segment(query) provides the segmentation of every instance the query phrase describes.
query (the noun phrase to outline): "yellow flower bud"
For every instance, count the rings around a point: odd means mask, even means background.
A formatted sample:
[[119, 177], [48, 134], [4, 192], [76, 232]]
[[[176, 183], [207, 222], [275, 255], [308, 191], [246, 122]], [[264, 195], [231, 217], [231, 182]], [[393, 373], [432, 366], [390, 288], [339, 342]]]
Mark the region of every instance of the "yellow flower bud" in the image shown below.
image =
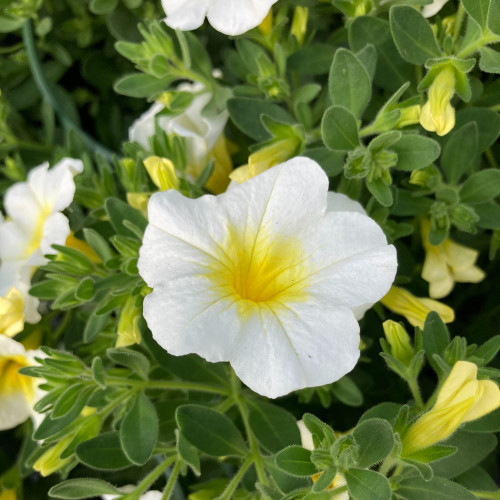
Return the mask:
[[391, 352], [394, 357], [408, 367], [412, 359], [413, 355], [413, 350], [410, 338], [408, 334], [401, 324], [391, 320], [388, 320], [383, 323], [383, 327], [386, 338], [391, 348]]
[[435, 132], [441, 136], [445, 135], [455, 126], [455, 111], [450, 102], [454, 94], [455, 88], [455, 76], [454, 69], [449, 66], [445, 66], [439, 73], [434, 80], [429, 89], [428, 100], [422, 108], [420, 115], [420, 123], [426, 130]]
[[438, 245], [432, 245], [429, 241], [428, 237], [430, 230], [430, 221], [427, 219], [423, 219], [421, 225], [422, 237], [422, 241], [426, 254], [424, 264], [422, 270], [422, 278], [429, 283], [429, 291], [430, 297], [437, 298], [441, 298], [447, 296], [453, 289], [455, 282], [477, 283], [484, 279], [485, 273], [479, 268], [475, 264], [479, 255], [478, 251], [459, 244], [448, 238]]
[[304, 40], [307, 29], [307, 24], [309, 12], [309, 9], [306, 7], [297, 6], [295, 9], [293, 18], [292, 22], [291, 33], [297, 40], [300, 45], [303, 45]]
[[396, 128], [401, 128], [419, 123], [421, 109], [420, 105], [413, 105], [401, 109], [401, 116], [396, 124]]
[[0, 333], [8, 336], [13, 337], [24, 329], [24, 324], [25, 318], [24, 311], [25, 299], [23, 294], [16, 288], [12, 286], [5, 297], [0, 297]]
[[126, 347], [141, 342], [141, 333], [138, 324], [141, 314], [135, 305], [135, 297], [129, 296], [121, 312], [118, 324], [117, 334], [116, 347]]
[[381, 300], [382, 304], [394, 312], [405, 316], [409, 323], [413, 326], [417, 326], [423, 328], [426, 316], [432, 311], [436, 311], [445, 323], [453, 322], [455, 317], [453, 309], [442, 303], [432, 299], [415, 296], [405, 289], [394, 286], [392, 286], [388, 293]]
[[402, 441], [402, 456], [408, 456], [417, 451], [446, 439], [463, 423], [477, 419], [491, 412], [500, 406], [500, 388], [491, 380], [477, 380], [477, 366], [473, 363], [465, 361], [457, 361], [440, 390], [435, 404], [431, 410], [425, 414], [411, 426]]
[[63, 438], [50, 448], [37, 460], [33, 466], [33, 468], [45, 477], [61, 469], [65, 465], [71, 461], [71, 456], [64, 459], [60, 459], [60, 456], [72, 441], [75, 434], [74, 432]]
[[128, 193], [126, 194], [128, 204], [145, 215], [147, 215], [147, 207], [149, 200], [149, 195], [142, 193]]
[[456, 15], [446, 16], [442, 21], [442, 28], [443, 28], [446, 35], [448, 35], [452, 36], [453, 34], [454, 29], [456, 20]]
[[155, 156], [151, 156], [143, 162], [148, 173], [152, 181], [161, 191], [165, 191], [169, 189], [179, 189], [179, 180], [175, 171], [175, 168], [172, 162], [168, 159]]
[[101, 263], [101, 259], [99, 257], [87, 242], [75, 237], [73, 231], [71, 231], [65, 242], [65, 246], [71, 248], [78, 250], [84, 254], [91, 262], [97, 263]]
[[248, 164], [240, 167], [236, 169], [230, 174], [230, 178], [235, 182], [242, 183], [252, 178], [274, 166], [279, 164], [293, 157], [296, 152], [298, 144], [294, 138], [290, 137], [289, 138], [278, 140], [269, 144], [261, 149], [250, 155]]

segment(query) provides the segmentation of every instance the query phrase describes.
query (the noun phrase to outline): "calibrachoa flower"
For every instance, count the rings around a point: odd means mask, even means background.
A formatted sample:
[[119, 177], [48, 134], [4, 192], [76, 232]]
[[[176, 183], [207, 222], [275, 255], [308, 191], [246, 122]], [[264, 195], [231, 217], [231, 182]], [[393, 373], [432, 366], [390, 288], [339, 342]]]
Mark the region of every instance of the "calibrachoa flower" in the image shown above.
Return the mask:
[[0, 296], [6, 301], [11, 301], [10, 310], [15, 307], [17, 316], [11, 316], [12, 321], [11, 328], [21, 321], [19, 313], [19, 299], [14, 306], [12, 300], [13, 294], [22, 293], [24, 297], [24, 314], [26, 321], [33, 323], [39, 321], [40, 317], [37, 311], [38, 301], [27, 293], [30, 286], [31, 276], [35, 269], [46, 262], [44, 255], [56, 253], [51, 247], [54, 244], [64, 245], [70, 232], [68, 219], [62, 213], [72, 202], [75, 190], [73, 176], [83, 171], [83, 164], [80, 160], [64, 158], [50, 170], [47, 162], [31, 170], [26, 181], [17, 183], [7, 190], [4, 200], [4, 204], [8, 220], [0, 220]]
[[38, 391], [35, 379], [18, 373], [19, 368], [33, 365], [35, 356], [43, 356], [43, 352], [26, 350], [22, 344], [4, 335], [0, 335], [0, 430], [4, 430], [12, 428], [23, 422], [30, 416], [35, 416], [33, 406], [38, 398]]
[[227, 111], [223, 111], [214, 116], [205, 116], [201, 113], [212, 97], [210, 92], [204, 91], [204, 87], [199, 83], [179, 85], [178, 90], [195, 93], [196, 94], [191, 103], [182, 113], [175, 115], [158, 115], [165, 107], [161, 102], [157, 102], [147, 111], [133, 123], [129, 130], [129, 140], [137, 142], [149, 150], [149, 138], [155, 135], [155, 120], [157, 120], [158, 126], [168, 134], [175, 134], [186, 139], [187, 166], [187, 174], [195, 178], [199, 176], [209, 161], [213, 159], [215, 161], [214, 170], [206, 185], [208, 189], [215, 193], [220, 193], [225, 190], [229, 182], [229, 175], [232, 169], [232, 163], [226, 147], [226, 141], [223, 133], [228, 117]]
[[382, 304], [394, 312], [405, 316], [409, 323], [413, 326], [424, 327], [425, 320], [429, 312], [436, 311], [445, 323], [454, 322], [455, 316], [453, 309], [445, 304], [438, 301], [424, 297], [417, 297], [407, 290], [399, 287], [393, 286], [385, 296], [381, 300]]
[[239, 35], [259, 25], [264, 19], [273, 5], [278, 0], [162, 0], [162, 5], [167, 16], [165, 20], [166, 24], [175, 29], [185, 30], [193, 30], [198, 28], [203, 24], [205, 17], [216, 30], [227, 35]]
[[397, 265], [395, 248], [388, 245], [382, 230], [372, 219], [360, 213], [343, 211], [327, 212], [328, 178], [320, 167], [311, 159], [299, 157], [275, 167], [242, 184], [232, 184], [227, 192], [217, 197], [208, 195], [195, 200], [186, 198], [173, 190], [153, 194], [148, 206], [149, 224], [145, 233], [138, 263], [140, 274], [154, 291], [144, 299], [144, 315], [155, 339], [174, 356], [195, 353], [212, 362], [229, 361], [242, 381], [255, 391], [269, 397], [278, 397], [297, 389], [331, 383], [352, 370], [359, 356], [359, 329], [354, 310], [375, 303], [387, 292], [394, 278]]
[[483, 280], [486, 275], [480, 268], [475, 265], [479, 255], [478, 251], [459, 244], [448, 238], [438, 245], [432, 245], [427, 238], [430, 230], [430, 223], [428, 219], [424, 219], [421, 224], [423, 245], [426, 252], [425, 260], [422, 271], [422, 278], [429, 283], [429, 293], [431, 298], [442, 298], [448, 295], [453, 289], [455, 282], [477, 283]]
[[491, 380], [477, 380], [477, 366], [473, 363], [465, 361], [457, 361], [440, 390], [436, 402], [431, 410], [426, 413], [412, 425], [402, 441], [402, 452], [405, 457], [419, 450], [430, 446], [451, 436], [462, 423], [475, 420], [500, 407], [500, 388]]

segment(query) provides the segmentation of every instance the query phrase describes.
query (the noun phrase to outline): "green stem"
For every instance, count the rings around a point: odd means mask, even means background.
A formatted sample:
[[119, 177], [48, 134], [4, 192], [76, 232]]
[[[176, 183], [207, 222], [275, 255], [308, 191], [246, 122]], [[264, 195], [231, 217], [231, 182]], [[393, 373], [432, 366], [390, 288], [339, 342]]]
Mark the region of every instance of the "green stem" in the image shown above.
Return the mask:
[[174, 466], [171, 474], [166, 485], [162, 496], [162, 500], [169, 500], [173, 492], [177, 479], [180, 470], [181, 462], [179, 459], [177, 459]]
[[486, 157], [492, 168], [499, 168], [491, 149], [492, 148], [488, 148], [485, 152]]
[[28, 19], [23, 26], [22, 32], [23, 40], [28, 58], [28, 62], [36, 85], [41, 94], [48, 102], [59, 118], [63, 127], [69, 130], [74, 130], [82, 139], [88, 148], [108, 159], [113, 159], [114, 153], [99, 143], [89, 135], [82, 131], [65, 112], [62, 106], [54, 94], [49, 84], [45, 78], [42, 67], [37, 55], [32, 24], [32, 20]]
[[392, 456], [388, 456], [382, 463], [378, 471], [381, 474], [386, 476], [396, 463], [396, 461]]
[[232, 369], [231, 371], [231, 382], [234, 400], [240, 412], [248, 439], [250, 450], [250, 458], [255, 465], [258, 479], [261, 484], [266, 485], [268, 484], [263, 464], [262, 457], [259, 450], [257, 442], [249, 423], [248, 414], [248, 409], [243, 401], [241, 400], [239, 391], [240, 389], [240, 383], [236, 375]]
[[411, 392], [419, 409], [423, 407], [424, 404], [420, 391], [417, 381], [415, 378], [414, 378], [407, 381]]
[[474, 42], [469, 45], [461, 50], [457, 55], [458, 58], [465, 58], [473, 54], [478, 50], [484, 46], [498, 41], [500, 40], [500, 37], [490, 32], [487, 32]]
[[123, 498], [128, 498], [130, 500], [139, 500], [141, 494], [145, 492], [162, 474], [178, 457], [175, 455], [167, 458], [151, 471], [137, 486], [134, 491], [125, 497]]
[[142, 389], [159, 389], [182, 390], [189, 390], [201, 392], [205, 392], [215, 394], [227, 395], [229, 394], [228, 390], [211, 385], [198, 383], [179, 381], [153, 380], [143, 381], [141, 380], [129, 379], [118, 377], [108, 376], [105, 380], [106, 384], [121, 386], [127, 386]]
[[464, 17], [465, 11], [465, 10], [462, 3], [460, 3], [457, 12], [455, 19], [455, 23], [452, 37], [453, 45], [454, 46], [457, 40], [460, 33]]
[[500, 498], [500, 490], [496, 490], [498, 491], [472, 491], [473, 495], [477, 497], [477, 498], [484, 499], [499, 500]]
[[254, 461], [252, 456], [249, 456], [243, 463], [239, 470], [228, 484], [226, 488], [223, 492], [218, 498], [217, 500], [224, 500], [232, 498], [232, 495], [241, 481], [248, 469]]
[[496, 112], [500, 112], [500, 104], [496, 104], [498, 105], [490, 106], [489, 109]]

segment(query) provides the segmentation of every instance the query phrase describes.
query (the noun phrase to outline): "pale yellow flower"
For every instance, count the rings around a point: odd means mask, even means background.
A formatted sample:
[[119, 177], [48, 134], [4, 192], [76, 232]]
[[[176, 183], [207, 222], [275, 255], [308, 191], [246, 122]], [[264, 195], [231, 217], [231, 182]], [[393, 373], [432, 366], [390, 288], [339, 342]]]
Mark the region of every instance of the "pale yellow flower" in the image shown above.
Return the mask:
[[392, 286], [388, 293], [380, 300], [382, 304], [394, 312], [405, 316], [409, 323], [413, 326], [417, 326], [423, 328], [426, 316], [432, 311], [436, 311], [445, 323], [449, 323], [453, 321], [455, 317], [453, 309], [446, 305], [438, 301], [422, 297], [417, 297], [405, 289], [396, 286]]
[[16, 491], [13, 489], [8, 489], [0, 492], [0, 500], [16, 500], [17, 498]]
[[428, 100], [421, 109], [420, 118], [420, 123], [424, 129], [434, 132], [441, 136], [445, 135], [452, 130], [455, 124], [455, 111], [450, 103], [455, 91], [455, 77], [454, 68], [447, 66], [441, 70], [432, 83], [429, 89], [428, 96]]
[[15, 287], [12, 287], [4, 297], [0, 297], [0, 334], [6, 335], [12, 337], [23, 330], [25, 317], [24, 312], [24, 307], [25, 303], [24, 294]]
[[147, 214], [147, 207], [149, 199], [149, 195], [145, 193], [136, 193], [128, 192], [126, 196], [127, 202], [129, 205], [142, 213], [146, 216]]
[[171, 160], [152, 155], [143, 161], [145, 167], [151, 179], [161, 192], [170, 189], [179, 189], [179, 180], [176, 173], [174, 165]]
[[463, 423], [477, 419], [491, 412], [500, 406], [500, 388], [491, 380], [477, 380], [477, 366], [473, 363], [465, 361], [458, 361], [454, 366], [439, 392], [437, 400], [433, 408], [414, 423], [402, 440], [403, 450], [403, 456], [407, 456], [419, 450], [427, 447], [446, 439], [453, 434], [458, 427]]
[[387, 320], [383, 324], [384, 333], [391, 349], [391, 352], [393, 356], [404, 364], [408, 366], [413, 356], [413, 350], [410, 338], [408, 334], [401, 324], [398, 323], [391, 320]]
[[459, 244], [448, 238], [438, 245], [432, 245], [429, 241], [428, 237], [430, 229], [430, 223], [428, 219], [423, 219], [421, 225], [423, 246], [426, 252], [425, 260], [422, 271], [422, 278], [429, 283], [429, 293], [431, 298], [442, 298], [448, 295], [453, 289], [455, 282], [477, 283], [484, 279], [485, 273], [478, 267], [475, 264], [479, 255], [478, 251]]

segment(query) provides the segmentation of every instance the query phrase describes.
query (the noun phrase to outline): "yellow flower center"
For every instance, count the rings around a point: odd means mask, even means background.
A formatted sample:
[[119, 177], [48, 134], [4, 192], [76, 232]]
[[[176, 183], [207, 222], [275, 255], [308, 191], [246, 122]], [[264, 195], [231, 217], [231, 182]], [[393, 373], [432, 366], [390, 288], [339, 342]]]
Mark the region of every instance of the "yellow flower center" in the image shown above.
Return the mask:
[[300, 242], [294, 238], [281, 235], [268, 235], [262, 230], [255, 236], [248, 233], [244, 236], [233, 229], [228, 231], [228, 236], [220, 248], [220, 260], [216, 270], [211, 274], [211, 278], [230, 296], [236, 301], [241, 301], [240, 305], [246, 309], [251, 308], [256, 305], [278, 306], [290, 300], [297, 301], [303, 301], [307, 299], [305, 288], [307, 284], [307, 278], [311, 273], [308, 259]]
[[23, 355], [13, 355], [11, 356], [7, 356], [0, 359], [0, 395], [9, 395], [15, 392], [22, 392], [28, 400], [32, 401], [34, 397], [34, 389], [33, 380], [29, 377], [18, 373], [19, 369], [30, 365]]

